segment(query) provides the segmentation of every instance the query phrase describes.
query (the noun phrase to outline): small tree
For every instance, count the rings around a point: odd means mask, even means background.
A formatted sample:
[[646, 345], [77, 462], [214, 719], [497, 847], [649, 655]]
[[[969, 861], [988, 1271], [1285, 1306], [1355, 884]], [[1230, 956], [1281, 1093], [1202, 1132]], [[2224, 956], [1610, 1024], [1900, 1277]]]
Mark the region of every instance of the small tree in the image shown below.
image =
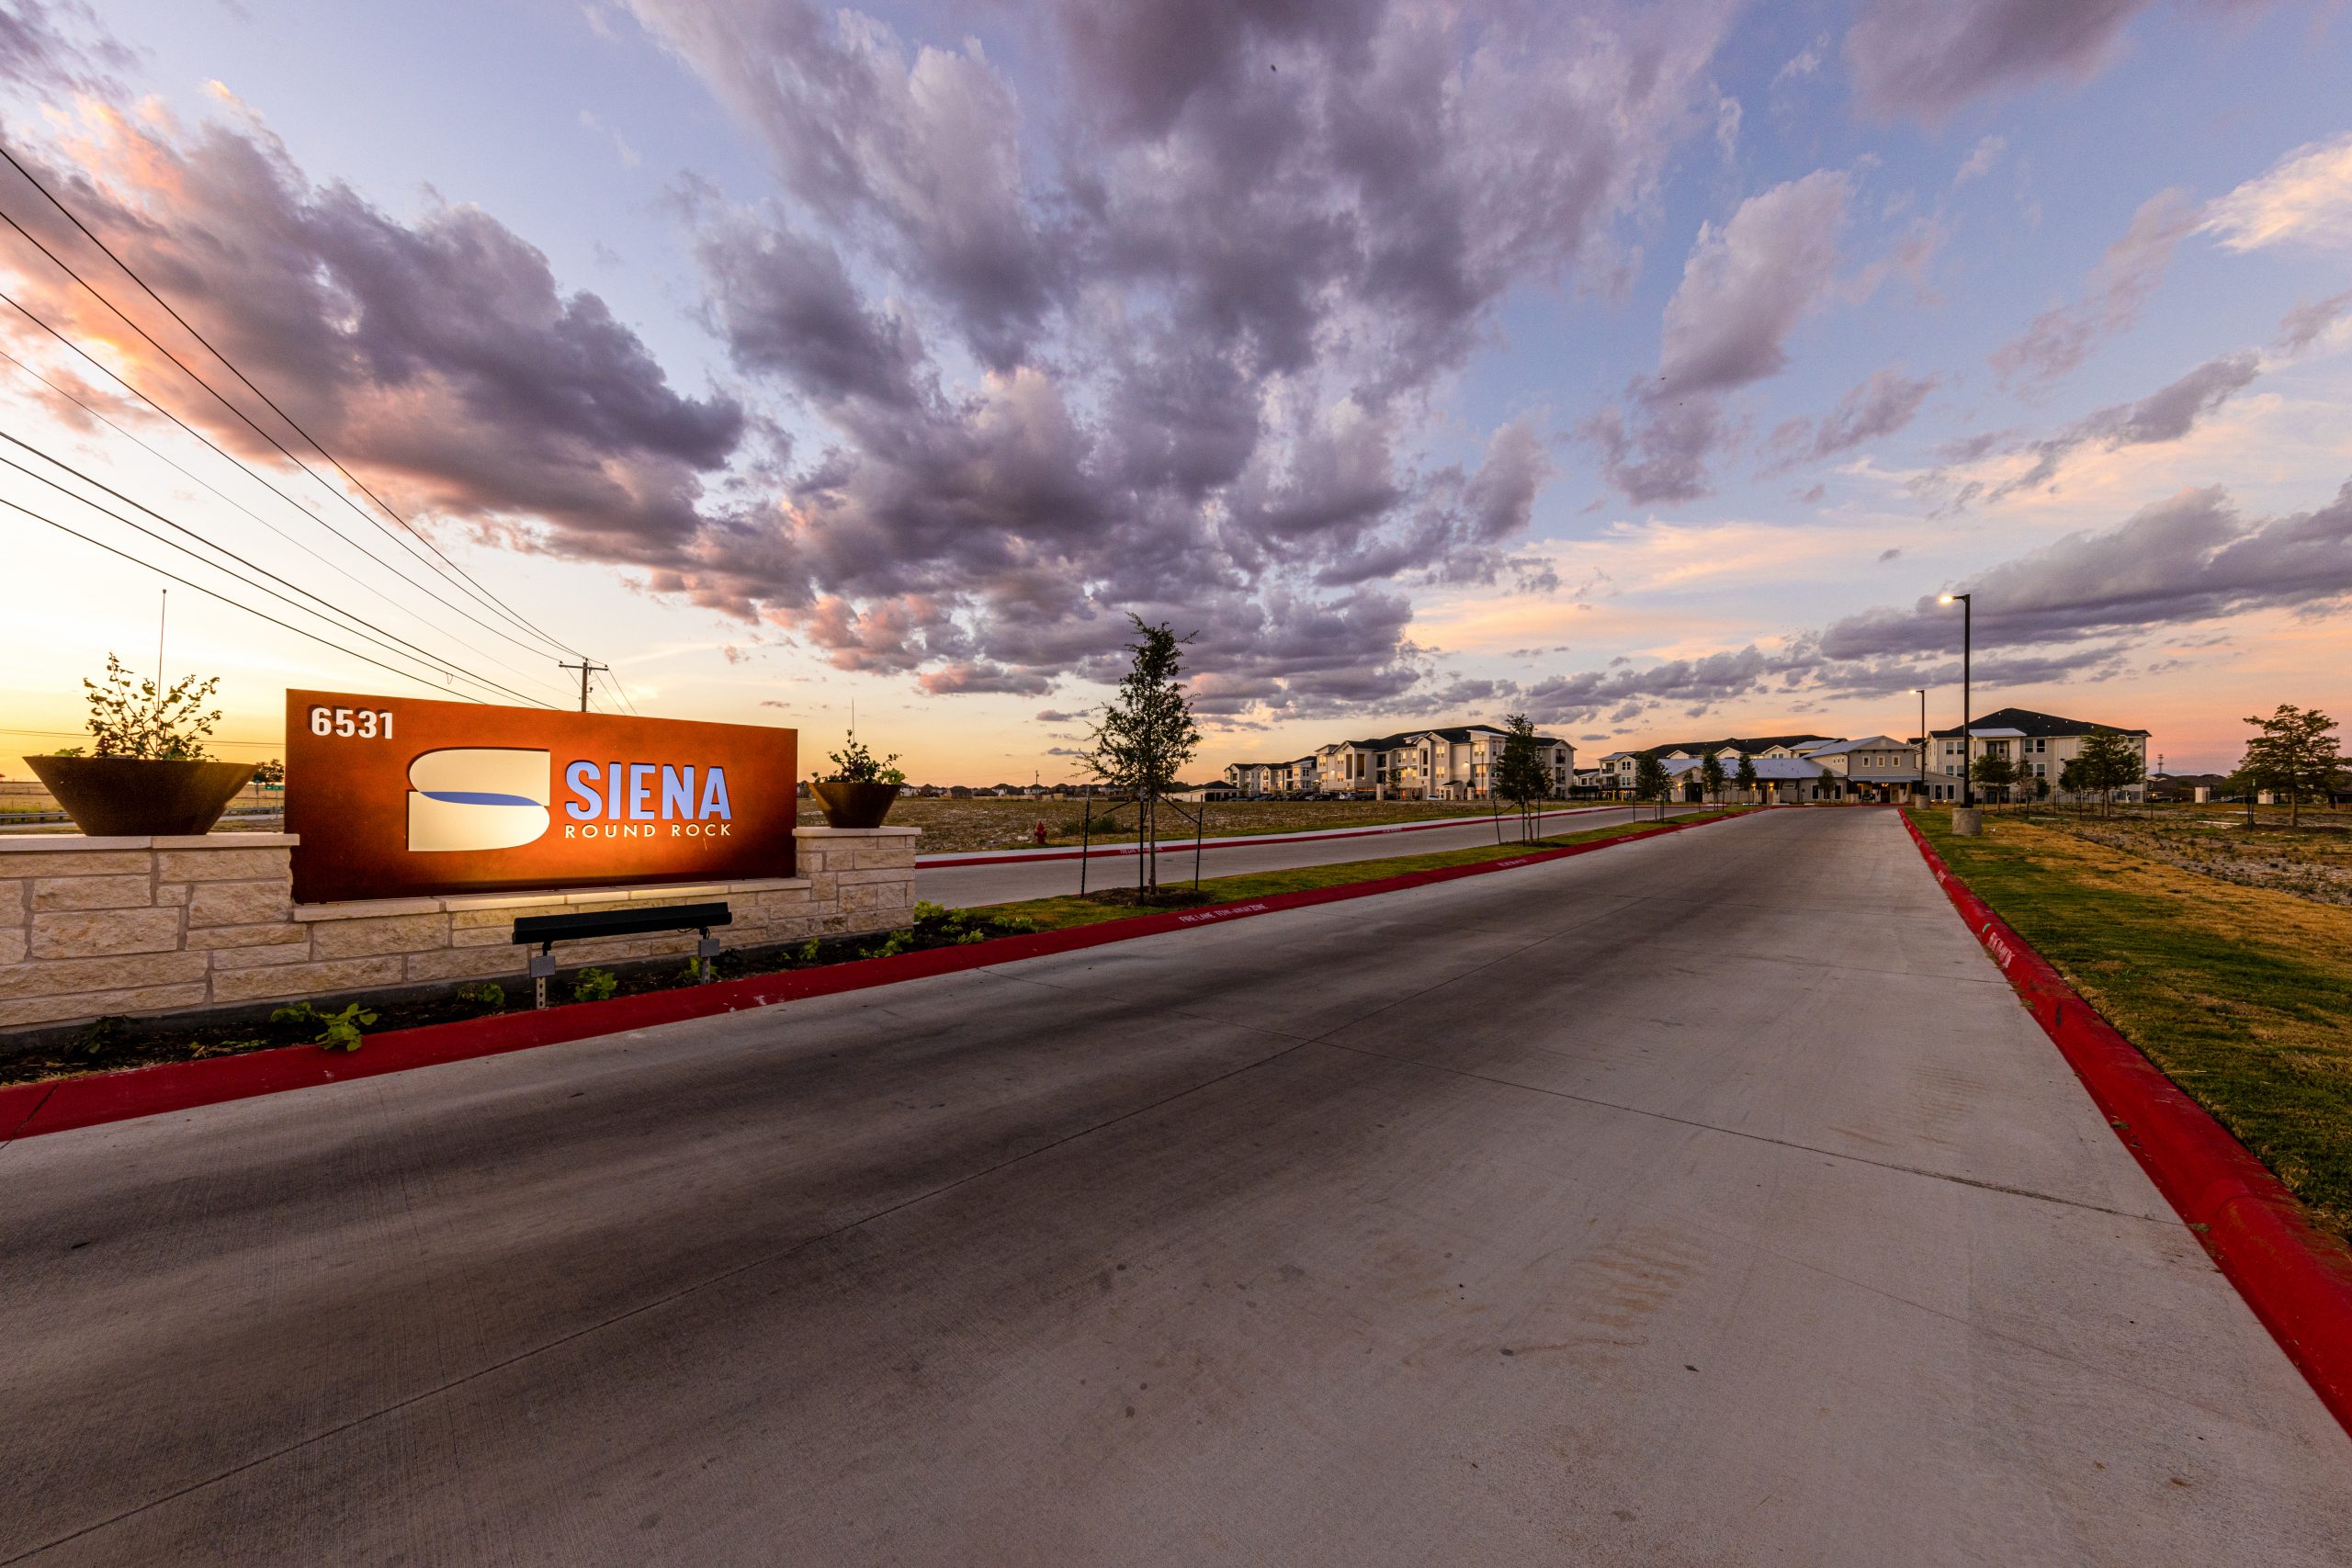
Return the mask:
[[1494, 791], [1498, 796], [1513, 801], [1520, 811], [1522, 840], [1532, 837], [1532, 805], [1550, 793], [1552, 776], [1541, 751], [1533, 726], [1526, 714], [1517, 714], [1507, 716], [1505, 739], [1494, 776]]
[[273, 759], [257, 764], [253, 781], [256, 784], [267, 785], [283, 785], [285, 779], [285, 767], [282, 760]]
[[1663, 764], [1654, 756], [1645, 755], [1637, 759], [1634, 780], [1634, 794], [1638, 800], [1656, 800], [1658, 804], [1657, 818], [1663, 819], [1663, 807], [1670, 788], [1670, 781]]
[[2139, 783], [2145, 776], [2138, 748], [2126, 737], [2107, 729], [2094, 728], [2085, 737], [2077, 761], [2076, 773], [2084, 787], [2101, 795], [2103, 818], [2110, 815], [2113, 791]]
[[219, 710], [205, 711], [201, 705], [218, 689], [218, 677], [200, 681], [189, 675], [164, 693], [154, 681], [138, 680], [110, 651], [105, 685], [84, 679], [90, 713], [87, 725], [94, 737], [96, 756], [153, 760], [200, 761], [209, 757], [204, 743], [221, 716]]
[[1752, 758], [1744, 752], [1740, 755], [1736, 775], [1736, 783], [1745, 794], [1749, 804], [1755, 804], [1758, 798], [1758, 776]]
[[2000, 754], [1988, 752], [1976, 758], [1971, 766], [1971, 776], [1978, 790], [1990, 798], [1996, 796], [2006, 799], [2007, 792], [2018, 778], [2017, 766], [2009, 758]]
[[1726, 781], [1723, 765], [1718, 756], [1709, 752], [1702, 761], [1701, 775], [1703, 790], [1710, 804], [1718, 804]]
[[2290, 805], [2290, 826], [2299, 826], [2299, 802], [2306, 793], [2328, 799], [2345, 784], [2346, 769], [2352, 768], [2352, 759], [2339, 754], [2335, 721], [2322, 711], [2281, 705], [2270, 717], [2250, 716], [2244, 720], [2260, 732], [2249, 741], [2238, 772], [2250, 788], [2285, 793]]
[[1156, 888], [1157, 805], [1160, 797], [1177, 788], [1182, 769], [1195, 756], [1201, 734], [1181, 681], [1181, 649], [1190, 638], [1179, 639], [1166, 623], [1152, 626], [1130, 612], [1129, 618], [1140, 641], [1127, 645], [1133, 662], [1116, 694], [1095, 720], [1082, 765], [1107, 787], [1134, 795], [1138, 807], [1139, 887], [1147, 892]]

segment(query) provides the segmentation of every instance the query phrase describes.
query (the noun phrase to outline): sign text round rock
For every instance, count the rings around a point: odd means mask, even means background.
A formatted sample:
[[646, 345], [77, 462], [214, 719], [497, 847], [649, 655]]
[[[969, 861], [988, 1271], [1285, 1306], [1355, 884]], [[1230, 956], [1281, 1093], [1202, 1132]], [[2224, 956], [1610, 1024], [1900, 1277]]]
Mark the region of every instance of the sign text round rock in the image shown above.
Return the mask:
[[300, 839], [292, 855], [293, 896], [300, 903], [598, 886], [743, 880], [792, 875], [797, 796], [797, 730], [752, 726], [643, 718], [291, 689], [287, 694], [287, 830]]

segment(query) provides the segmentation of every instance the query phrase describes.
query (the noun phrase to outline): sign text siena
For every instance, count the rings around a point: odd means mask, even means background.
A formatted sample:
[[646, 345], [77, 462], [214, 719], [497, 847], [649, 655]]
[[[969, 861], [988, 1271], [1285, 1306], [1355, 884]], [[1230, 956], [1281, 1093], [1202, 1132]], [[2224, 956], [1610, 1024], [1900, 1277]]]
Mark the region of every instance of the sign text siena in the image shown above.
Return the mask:
[[567, 764], [563, 778], [571, 797], [565, 802], [565, 838], [630, 838], [662, 836], [665, 827], [669, 837], [729, 837], [732, 815], [724, 767], [713, 765], [698, 771], [695, 766], [580, 760]]

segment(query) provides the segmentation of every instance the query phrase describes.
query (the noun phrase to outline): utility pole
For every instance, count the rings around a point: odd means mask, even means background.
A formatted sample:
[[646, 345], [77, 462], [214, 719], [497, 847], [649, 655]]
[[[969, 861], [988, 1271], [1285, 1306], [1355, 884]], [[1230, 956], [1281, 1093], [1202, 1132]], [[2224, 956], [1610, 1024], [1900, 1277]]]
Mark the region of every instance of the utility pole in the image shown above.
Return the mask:
[[[1973, 593], [1944, 593], [1940, 598], [1943, 604], [1960, 603], [1963, 612], [1962, 711], [1961, 761], [1962, 765], [1961, 811], [1971, 814], [1964, 820], [1975, 821], [1973, 774], [1972, 698]], [[1975, 827], [1963, 828], [1959, 825], [1963, 818], [1955, 817], [1955, 832], [1970, 834], [1979, 831]]]
[[583, 655], [582, 662], [575, 664], [559, 661], [559, 667], [568, 670], [576, 669], [581, 672], [580, 712], [587, 713], [590, 686], [590, 676], [592, 671], [601, 671], [609, 672], [609, 667], [591, 661]]

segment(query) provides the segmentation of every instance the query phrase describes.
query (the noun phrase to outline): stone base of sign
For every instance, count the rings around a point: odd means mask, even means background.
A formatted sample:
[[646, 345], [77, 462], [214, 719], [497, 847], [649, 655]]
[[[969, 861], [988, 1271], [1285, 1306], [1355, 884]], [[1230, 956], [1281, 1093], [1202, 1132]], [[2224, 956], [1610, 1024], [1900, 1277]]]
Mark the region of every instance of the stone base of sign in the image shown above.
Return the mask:
[[[516, 916], [660, 903], [726, 901], [734, 923], [717, 933], [729, 949], [904, 927], [913, 917], [917, 829], [837, 829], [819, 827], [795, 830], [797, 876], [748, 881], [471, 895], [302, 906], [291, 901], [290, 835], [228, 833], [180, 838], [0, 837], [0, 1031], [335, 995], [364, 994], [478, 978], [522, 979], [529, 951], [510, 942]], [[698, 937], [690, 931], [559, 944], [557, 959], [566, 968], [693, 953]]]
[[1957, 807], [1953, 809], [1951, 829], [1956, 836], [1980, 836], [1983, 830], [1982, 808], [1968, 807]]

